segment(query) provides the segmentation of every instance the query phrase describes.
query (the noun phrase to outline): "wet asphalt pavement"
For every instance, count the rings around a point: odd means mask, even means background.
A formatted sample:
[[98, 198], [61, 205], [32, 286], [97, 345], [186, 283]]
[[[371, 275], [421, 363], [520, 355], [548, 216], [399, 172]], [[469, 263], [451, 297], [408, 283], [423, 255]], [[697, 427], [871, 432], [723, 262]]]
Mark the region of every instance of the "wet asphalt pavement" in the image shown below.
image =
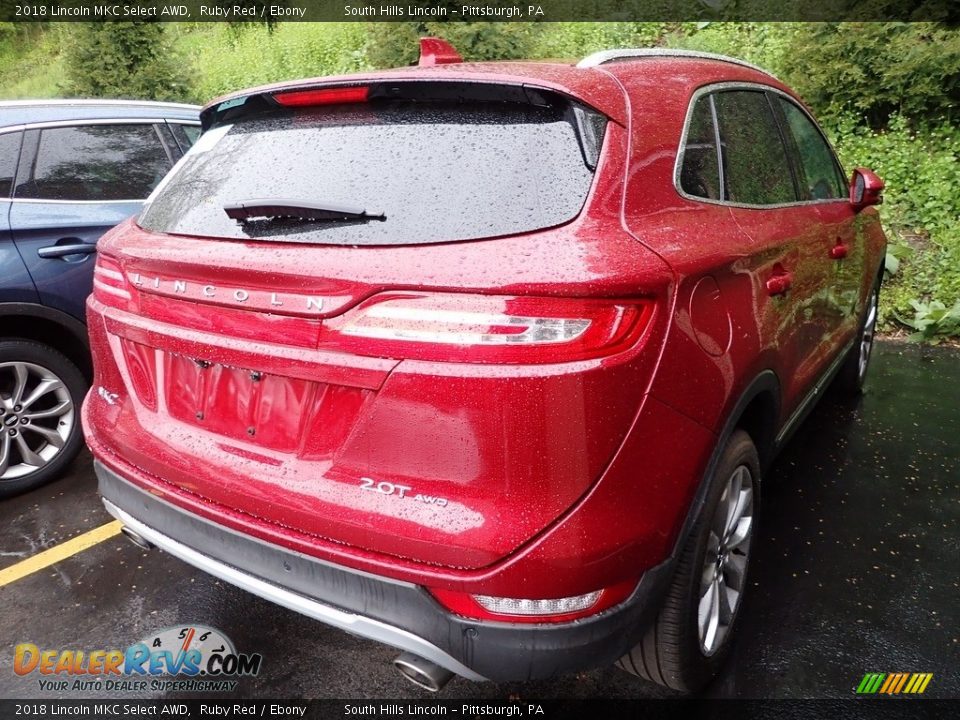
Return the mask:
[[[926, 697], [960, 697], [960, 351], [885, 343], [877, 346], [867, 396], [847, 405], [828, 396], [808, 419], [766, 477], [750, 581], [733, 658], [706, 693], [709, 697], [850, 698], [865, 672], [933, 672]], [[265, 658], [260, 676], [240, 681], [237, 698], [425, 698], [429, 695], [400, 677], [390, 665], [396, 651], [326, 627], [220, 582], [158, 551], [147, 553], [118, 536], [0, 589], [0, 698], [83, 697], [83, 693], [40, 692], [35, 674], [23, 679], [12, 671], [12, 645], [29, 640], [44, 648], [71, 649], [123, 648], [151, 632], [175, 625], [199, 623], [222, 629], [240, 652], [261, 652]], [[0, 504], [0, 569], [111, 520], [99, 502], [89, 454], [83, 453], [64, 480]], [[660, 697], [663, 692], [613, 667], [545, 682], [479, 685], [456, 677], [440, 694], [440, 698]]]

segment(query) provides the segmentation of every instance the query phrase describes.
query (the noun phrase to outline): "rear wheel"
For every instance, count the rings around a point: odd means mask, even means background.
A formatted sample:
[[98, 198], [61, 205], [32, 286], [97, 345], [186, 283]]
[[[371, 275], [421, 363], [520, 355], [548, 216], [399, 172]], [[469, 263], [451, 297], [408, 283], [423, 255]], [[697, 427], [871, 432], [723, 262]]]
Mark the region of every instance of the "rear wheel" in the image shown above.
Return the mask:
[[77, 454], [82, 444], [79, 414], [86, 383], [79, 369], [61, 353], [47, 346], [30, 341], [3, 339], [0, 343], [0, 497], [6, 497], [35, 488], [54, 479]]
[[619, 661], [619, 665], [631, 673], [678, 691], [687, 693], [699, 690], [716, 674], [728, 653], [745, 589], [758, 500], [760, 469], [757, 452], [749, 436], [741, 430], [736, 430], [727, 442], [713, 478], [702, 514], [679, 558], [674, 577], [659, 615], [638, 645]]
[[837, 376], [836, 387], [843, 393], [849, 395], [857, 395], [863, 392], [865, 382], [873, 349], [877, 318], [880, 285], [878, 280], [870, 294], [860, 326], [856, 342], [849, 351]]

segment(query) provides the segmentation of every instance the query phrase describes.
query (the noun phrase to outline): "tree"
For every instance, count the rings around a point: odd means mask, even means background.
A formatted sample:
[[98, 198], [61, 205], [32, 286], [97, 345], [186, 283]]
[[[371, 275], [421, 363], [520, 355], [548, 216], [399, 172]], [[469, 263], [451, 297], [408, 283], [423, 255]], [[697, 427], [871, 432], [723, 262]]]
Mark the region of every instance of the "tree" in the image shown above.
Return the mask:
[[900, 115], [915, 124], [945, 119], [957, 123], [960, 104], [960, 31], [946, 24], [926, 22], [906, 23], [812, 23], [799, 26], [784, 57], [783, 71], [786, 80], [794, 85], [810, 104], [829, 115], [852, 113], [864, 118], [874, 128], [886, 127], [892, 115]]
[[158, 22], [118, 22], [72, 23], [65, 32], [66, 81], [61, 88], [65, 94], [78, 97], [115, 97], [157, 100], [182, 100], [189, 95], [189, 79], [176, 61], [171, 45], [167, 40], [164, 25]]

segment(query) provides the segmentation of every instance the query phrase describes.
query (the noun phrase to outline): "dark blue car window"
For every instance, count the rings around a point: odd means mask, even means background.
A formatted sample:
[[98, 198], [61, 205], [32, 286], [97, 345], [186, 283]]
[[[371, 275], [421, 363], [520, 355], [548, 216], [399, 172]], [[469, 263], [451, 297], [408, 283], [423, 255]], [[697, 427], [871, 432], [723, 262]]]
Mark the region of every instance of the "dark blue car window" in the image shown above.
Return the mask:
[[103, 201], [145, 199], [171, 167], [171, 162], [152, 124], [130, 124], [108, 125], [93, 124], [81, 126], [43, 129], [41, 133], [31, 176], [16, 187], [16, 197], [26, 199]]

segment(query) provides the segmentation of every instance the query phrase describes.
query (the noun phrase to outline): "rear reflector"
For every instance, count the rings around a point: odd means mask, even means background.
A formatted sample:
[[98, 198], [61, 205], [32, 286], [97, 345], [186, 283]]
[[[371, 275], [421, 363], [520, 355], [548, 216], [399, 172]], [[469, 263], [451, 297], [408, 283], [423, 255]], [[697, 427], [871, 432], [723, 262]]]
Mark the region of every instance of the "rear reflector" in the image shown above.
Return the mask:
[[443, 589], [430, 588], [429, 592], [447, 609], [461, 616], [477, 619], [521, 623], [565, 622], [597, 614], [626, 600], [636, 588], [637, 581], [627, 581], [607, 588], [576, 596], [540, 599], [530, 598], [512, 598], [483, 595], [476, 595]]
[[521, 615], [528, 616], [559, 615], [582, 611], [592, 607], [601, 596], [600, 590], [586, 594], [577, 596], [553, 599], [528, 599], [506, 598], [481, 595], [475, 595], [474, 599], [485, 609], [492, 613], [504, 615]]
[[326, 322], [321, 332], [321, 345], [360, 354], [384, 357], [466, 362], [537, 363], [567, 362], [606, 355], [626, 349], [640, 337], [653, 310], [649, 300], [611, 301], [559, 298], [439, 294], [385, 293], [373, 297], [340, 318]]
[[299, 107], [367, 102], [369, 89], [366, 85], [353, 87], [343, 87], [285, 92], [277, 93], [272, 96], [277, 103], [287, 107]]

